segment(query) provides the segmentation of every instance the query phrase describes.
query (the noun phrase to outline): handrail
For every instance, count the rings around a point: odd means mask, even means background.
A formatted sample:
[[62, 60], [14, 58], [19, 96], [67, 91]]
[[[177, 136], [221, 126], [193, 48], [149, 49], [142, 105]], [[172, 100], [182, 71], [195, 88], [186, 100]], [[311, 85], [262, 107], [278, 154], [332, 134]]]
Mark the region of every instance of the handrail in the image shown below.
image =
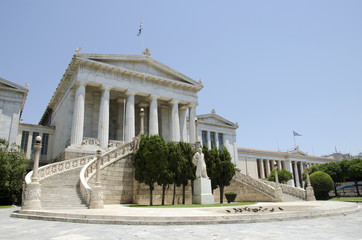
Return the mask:
[[[120, 159], [121, 159], [130, 154], [137, 148], [138, 139], [135, 139], [135, 140], [126, 144], [124, 144], [117, 148], [108, 152], [104, 153], [101, 157], [101, 169], [102, 169]], [[95, 175], [96, 171], [96, 165], [97, 159], [95, 158], [87, 163], [82, 169], [80, 173], [80, 187], [81, 193], [83, 200], [87, 202], [87, 205], [89, 205], [90, 196], [93, 189], [89, 186], [88, 181]]]
[[[304, 188], [295, 187], [285, 184], [279, 184], [279, 185], [281, 188], [283, 193], [284, 193], [300, 198], [304, 200], [306, 200], [306, 190], [302, 189]], [[265, 183], [271, 186], [275, 187], [276, 185], [276, 183], [274, 182], [262, 180]]]
[[257, 189], [274, 198], [275, 198], [275, 188], [263, 182], [246, 175], [239, 172], [236, 172], [235, 176], [235, 179], [245, 183]]
[[[82, 167], [96, 157], [93, 155], [88, 155], [86, 156], [77, 158], [59, 162], [54, 163], [43, 166], [38, 169], [38, 172], [39, 180], [42, 180], [53, 175], [63, 172], [71, 170], [77, 168]], [[33, 171], [31, 171], [26, 175], [25, 180], [26, 184], [29, 184], [31, 181], [31, 177], [33, 173]]]

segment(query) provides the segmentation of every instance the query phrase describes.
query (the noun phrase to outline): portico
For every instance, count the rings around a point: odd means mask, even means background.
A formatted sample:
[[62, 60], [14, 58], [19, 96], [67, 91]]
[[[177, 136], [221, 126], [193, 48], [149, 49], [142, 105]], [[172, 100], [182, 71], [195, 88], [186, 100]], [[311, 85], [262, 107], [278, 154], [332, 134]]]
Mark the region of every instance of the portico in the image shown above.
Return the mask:
[[82, 54], [76, 53], [64, 76], [52, 98], [48, 106], [48, 110], [44, 114], [39, 124], [55, 126], [62, 133], [56, 134], [59, 147], [55, 146], [55, 158], [65, 149], [60, 146], [66, 145], [66, 149], [74, 151], [93, 151], [100, 147], [104, 149], [111, 147], [114, 141], [126, 143], [131, 141], [140, 131], [140, 109], [144, 108], [144, 134], [159, 135], [170, 141], [177, 141], [195, 142], [195, 129], [196, 107], [198, 103], [197, 94], [203, 87], [201, 82], [197, 82], [151, 58], [149, 53], [141, 55], [112, 55]]

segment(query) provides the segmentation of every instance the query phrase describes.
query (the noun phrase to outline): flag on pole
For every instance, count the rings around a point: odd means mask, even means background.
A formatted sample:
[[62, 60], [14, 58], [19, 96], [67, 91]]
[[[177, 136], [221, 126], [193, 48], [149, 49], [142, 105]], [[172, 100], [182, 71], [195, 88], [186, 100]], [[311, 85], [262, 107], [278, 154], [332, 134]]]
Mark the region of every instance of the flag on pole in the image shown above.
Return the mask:
[[302, 136], [302, 135], [294, 131], [293, 130], [293, 134], [294, 138], [296, 136]]
[[141, 21], [138, 34], [135, 36], [141, 36], [141, 35], [143, 28], [143, 20], [141, 20]]

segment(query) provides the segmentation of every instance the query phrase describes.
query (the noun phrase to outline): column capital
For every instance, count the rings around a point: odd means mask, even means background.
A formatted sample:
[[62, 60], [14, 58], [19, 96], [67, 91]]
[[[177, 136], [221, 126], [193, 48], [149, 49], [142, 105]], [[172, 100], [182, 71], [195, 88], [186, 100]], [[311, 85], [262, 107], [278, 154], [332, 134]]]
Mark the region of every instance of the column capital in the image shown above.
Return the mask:
[[76, 81], [74, 85], [79, 86], [86, 86], [87, 84], [87, 82], [80, 81]]
[[179, 104], [180, 101], [175, 99], [173, 99], [168, 102], [171, 104]]
[[121, 98], [121, 97], [117, 99], [117, 103], [124, 103], [125, 102], [125, 98]]
[[134, 91], [127, 90], [127, 92], [125, 94], [128, 96], [135, 96], [136, 94], [136, 92]]
[[113, 88], [112, 87], [104, 85], [103, 85], [99, 88], [103, 91], [109, 91]]
[[199, 105], [198, 104], [192, 103], [187, 106], [190, 108], [195, 108]]
[[157, 99], [161, 96], [155, 95], [151, 95], [150, 94], [149, 99], [154, 100], [159, 100]]

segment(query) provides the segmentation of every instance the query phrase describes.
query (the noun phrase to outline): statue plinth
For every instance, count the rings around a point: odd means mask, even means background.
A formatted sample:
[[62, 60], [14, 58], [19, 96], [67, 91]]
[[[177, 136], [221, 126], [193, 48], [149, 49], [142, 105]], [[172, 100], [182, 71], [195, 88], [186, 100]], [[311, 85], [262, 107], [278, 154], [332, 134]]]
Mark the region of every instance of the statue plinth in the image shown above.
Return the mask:
[[307, 201], [316, 201], [315, 195], [314, 194], [314, 190], [312, 186], [308, 186], [306, 189], [306, 195]]
[[208, 178], [198, 178], [194, 180], [194, 192], [192, 200], [193, 205], [194, 204], [213, 204], [214, 202], [214, 196], [212, 195], [211, 186], [211, 180]]
[[41, 187], [39, 183], [40, 182], [32, 182], [28, 184], [27, 185], [23, 196], [23, 200], [22, 209], [25, 210], [38, 210], [42, 209], [41, 205], [41, 201], [40, 197], [41, 193]]

